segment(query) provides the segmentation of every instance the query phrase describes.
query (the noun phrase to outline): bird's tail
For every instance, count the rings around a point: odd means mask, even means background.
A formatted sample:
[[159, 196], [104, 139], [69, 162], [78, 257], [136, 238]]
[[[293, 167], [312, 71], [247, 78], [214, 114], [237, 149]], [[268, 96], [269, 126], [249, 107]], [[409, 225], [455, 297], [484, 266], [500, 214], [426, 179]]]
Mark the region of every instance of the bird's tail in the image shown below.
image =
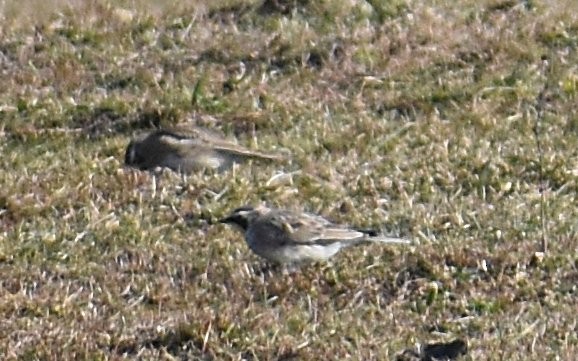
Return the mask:
[[391, 237], [380, 235], [376, 230], [370, 229], [366, 229], [356, 228], [355, 230], [364, 234], [365, 236], [363, 240], [364, 241], [378, 242], [385, 243], [404, 244], [408, 244], [412, 242], [408, 239], [396, 237]]
[[380, 236], [372, 236], [367, 238], [367, 240], [374, 242], [388, 243], [395, 244], [409, 244], [412, 242], [408, 239], [403, 238], [391, 237], [384, 236], [378, 235]]

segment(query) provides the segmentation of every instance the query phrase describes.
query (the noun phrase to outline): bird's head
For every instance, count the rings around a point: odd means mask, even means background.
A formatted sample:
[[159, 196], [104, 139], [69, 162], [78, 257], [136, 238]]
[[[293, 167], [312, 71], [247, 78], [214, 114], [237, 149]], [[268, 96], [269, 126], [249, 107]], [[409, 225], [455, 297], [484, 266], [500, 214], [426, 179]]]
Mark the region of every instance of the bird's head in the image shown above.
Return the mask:
[[125, 154], [125, 165], [134, 167], [139, 168], [141, 167], [144, 161], [141, 151], [140, 146], [140, 142], [132, 140], [128, 145]]
[[260, 207], [244, 206], [234, 210], [230, 215], [218, 221], [221, 223], [225, 223], [234, 225], [240, 228], [245, 231], [254, 220], [261, 215], [265, 213], [269, 209], [265, 209], [265, 207]]

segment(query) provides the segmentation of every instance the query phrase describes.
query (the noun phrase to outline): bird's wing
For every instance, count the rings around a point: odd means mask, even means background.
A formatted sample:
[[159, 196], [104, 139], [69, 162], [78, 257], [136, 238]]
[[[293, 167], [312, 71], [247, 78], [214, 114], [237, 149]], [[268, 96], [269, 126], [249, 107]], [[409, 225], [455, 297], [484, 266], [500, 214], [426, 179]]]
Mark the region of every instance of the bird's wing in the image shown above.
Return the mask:
[[198, 127], [189, 127], [185, 129], [179, 129], [171, 135], [175, 135], [179, 134], [178, 138], [172, 140], [179, 142], [181, 146], [199, 147], [203, 147], [223, 154], [224, 156], [235, 157], [258, 158], [270, 160], [282, 160], [287, 158], [286, 155], [261, 152], [249, 149], [239, 145], [233, 141], [225, 138], [214, 132]]
[[365, 238], [365, 234], [361, 232], [334, 224], [322, 217], [305, 213], [296, 213], [285, 211], [281, 212], [276, 212], [270, 215], [272, 222], [277, 223], [276, 226], [280, 228], [289, 235], [290, 239], [299, 244], [329, 244], [338, 242], [359, 241]]
[[164, 158], [166, 165], [172, 168], [184, 168], [180, 170], [188, 172], [194, 169], [206, 167], [215, 169], [220, 167], [227, 161], [206, 142], [201, 139], [185, 137], [177, 134], [168, 133], [161, 136], [159, 140], [171, 149]]
[[213, 144], [213, 148], [217, 151], [233, 156], [251, 158], [257, 158], [267, 160], [279, 160], [277, 161], [285, 160], [287, 157], [281, 154], [267, 153], [253, 150], [237, 145], [233, 143], [229, 143], [225, 141], [221, 141]]

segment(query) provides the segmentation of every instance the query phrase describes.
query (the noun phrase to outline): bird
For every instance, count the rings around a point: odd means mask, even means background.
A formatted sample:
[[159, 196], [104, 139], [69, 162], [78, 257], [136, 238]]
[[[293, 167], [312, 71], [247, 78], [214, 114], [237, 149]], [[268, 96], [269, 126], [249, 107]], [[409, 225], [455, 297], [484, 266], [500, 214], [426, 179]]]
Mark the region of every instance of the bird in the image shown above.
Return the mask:
[[273, 161], [285, 160], [287, 155], [265, 153], [248, 149], [226, 140], [207, 130], [199, 127], [191, 127], [184, 130], [160, 129], [152, 132], [146, 136], [132, 141], [128, 144], [125, 154], [125, 165], [143, 170], [154, 170], [161, 166], [177, 172], [187, 174], [204, 169], [211, 169], [222, 171], [229, 168], [235, 163], [241, 163], [250, 159]]
[[325, 261], [335, 255], [343, 248], [359, 244], [372, 242], [406, 244], [410, 242], [406, 239], [383, 236], [372, 230], [355, 229], [344, 225], [335, 224], [319, 215], [269, 207], [262, 205], [257, 207], [249, 206], [239, 207], [226, 217], [218, 221], [221, 223], [230, 224], [244, 232], [244, 237], [250, 249], [260, 257], [277, 264], [298, 264], [306, 262]]

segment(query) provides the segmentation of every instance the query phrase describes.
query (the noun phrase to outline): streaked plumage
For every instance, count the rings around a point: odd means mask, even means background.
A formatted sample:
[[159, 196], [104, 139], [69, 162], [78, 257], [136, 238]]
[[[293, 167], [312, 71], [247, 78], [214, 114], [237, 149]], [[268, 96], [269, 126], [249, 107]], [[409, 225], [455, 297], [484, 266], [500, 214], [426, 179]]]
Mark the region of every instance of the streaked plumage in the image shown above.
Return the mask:
[[166, 167], [178, 172], [187, 173], [203, 169], [223, 170], [229, 168], [234, 163], [241, 163], [249, 159], [267, 160], [271, 161], [285, 159], [282, 155], [265, 153], [248, 149], [226, 140], [201, 128], [194, 127], [186, 131], [157, 130], [143, 138], [131, 141], [126, 149], [125, 158], [125, 164], [134, 167], [145, 170], [152, 170], [158, 167]]
[[333, 256], [342, 248], [358, 244], [370, 242], [395, 243], [410, 243], [405, 239], [380, 236], [374, 231], [358, 230], [341, 225], [334, 224], [320, 216], [307, 213], [299, 213], [281, 209], [273, 209], [262, 206], [254, 208], [248, 206], [235, 209], [232, 214], [220, 221], [222, 223], [234, 224], [244, 232], [246, 242], [257, 255], [274, 262], [281, 263], [294, 263], [306, 261], [326, 260]]

